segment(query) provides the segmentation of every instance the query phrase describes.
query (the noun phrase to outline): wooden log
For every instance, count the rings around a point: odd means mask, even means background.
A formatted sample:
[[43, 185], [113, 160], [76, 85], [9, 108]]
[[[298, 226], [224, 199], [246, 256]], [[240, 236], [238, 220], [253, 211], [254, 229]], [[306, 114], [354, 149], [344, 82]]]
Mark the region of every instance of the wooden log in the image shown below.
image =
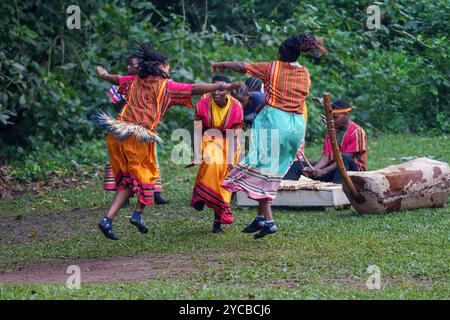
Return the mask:
[[351, 191], [343, 184], [343, 190], [346, 194], [355, 210], [359, 213], [385, 213], [399, 210], [443, 207], [447, 200], [450, 190], [450, 171], [449, 164], [425, 158], [420, 158], [402, 164], [390, 166], [381, 170], [362, 172], [348, 172], [350, 178], [358, 190], [359, 194], [358, 198], [353, 197]]

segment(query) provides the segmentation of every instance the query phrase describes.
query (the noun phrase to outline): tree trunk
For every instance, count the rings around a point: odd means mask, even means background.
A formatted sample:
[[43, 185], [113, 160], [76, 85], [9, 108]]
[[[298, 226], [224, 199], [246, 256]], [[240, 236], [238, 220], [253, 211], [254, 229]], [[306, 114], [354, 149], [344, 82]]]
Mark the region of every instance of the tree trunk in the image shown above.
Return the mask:
[[450, 171], [449, 164], [425, 158], [420, 158], [398, 165], [394, 165], [377, 171], [357, 172], [348, 172], [350, 178], [358, 191], [358, 198], [356, 199], [346, 185], [343, 185], [343, 189], [350, 201], [352, 205], [358, 213], [385, 213], [400, 210], [423, 208], [429, 208], [444, 207], [450, 191]]

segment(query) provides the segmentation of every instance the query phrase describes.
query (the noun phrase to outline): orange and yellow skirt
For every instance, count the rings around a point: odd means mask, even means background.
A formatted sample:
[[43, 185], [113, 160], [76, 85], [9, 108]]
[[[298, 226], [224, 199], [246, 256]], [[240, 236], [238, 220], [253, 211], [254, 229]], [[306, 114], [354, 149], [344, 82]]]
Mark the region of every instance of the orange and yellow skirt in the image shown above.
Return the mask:
[[[215, 139], [209, 138], [204, 138], [202, 142], [202, 151], [203, 159], [198, 171], [194, 185], [191, 206], [197, 208], [204, 205], [214, 210], [215, 214], [215, 222], [219, 222], [222, 224], [229, 224], [233, 222], [232, 212], [230, 207], [231, 193], [220, 186], [230, 171], [230, 165], [227, 157], [228, 155], [227, 148], [228, 150], [227, 139], [218, 139], [216, 136]], [[235, 153], [231, 160], [235, 166], [237, 162], [240, 151], [238, 144]]]
[[[155, 145], [155, 142], [146, 142], [139, 140], [133, 135], [132, 135], [120, 141], [114, 134], [108, 133], [106, 139], [110, 168], [110, 173], [114, 178], [114, 189], [108, 189], [119, 191], [129, 188], [137, 195], [139, 202], [149, 205], [154, 204], [154, 194], [159, 175]], [[108, 184], [112, 184], [112, 180], [108, 180]]]

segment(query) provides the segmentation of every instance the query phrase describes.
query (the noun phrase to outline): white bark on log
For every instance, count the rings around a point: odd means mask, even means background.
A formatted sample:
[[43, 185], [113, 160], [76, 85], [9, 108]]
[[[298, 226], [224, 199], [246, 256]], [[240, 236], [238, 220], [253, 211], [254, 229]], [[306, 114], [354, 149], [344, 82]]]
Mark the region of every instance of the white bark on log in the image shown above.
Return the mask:
[[358, 213], [385, 213], [400, 210], [424, 208], [431, 208], [444, 207], [450, 191], [450, 171], [449, 164], [425, 158], [420, 158], [402, 164], [390, 166], [381, 170], [362, 172], [348, 172], [360, 195], [358, 199], [353, 198], [347, 187], [343, 184], [343, 189], [350, 201], [352, 205]]

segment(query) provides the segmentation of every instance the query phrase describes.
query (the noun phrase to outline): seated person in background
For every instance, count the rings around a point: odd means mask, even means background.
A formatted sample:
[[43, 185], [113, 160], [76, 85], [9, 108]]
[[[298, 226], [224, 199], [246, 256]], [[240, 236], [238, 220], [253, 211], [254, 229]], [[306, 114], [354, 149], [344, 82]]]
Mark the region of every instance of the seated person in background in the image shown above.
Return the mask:
[[265, 95], [260, 91], [251, 91], [251, 89], [245, 85], [233, 92], [233, 96], [242, 104], [244, 111], [244, 122], [247, 126], [251, 126], [258, 113], [261, 106], [265, 105]]
[[258, 78], [254, 77], [250, 77], [246, 79], [245, 84], [248, 88], [248, 91], [251, 92], [260, 92], [264, 93], [264, 85], [262, 80]]
[[[366, 134], [364, 130], [355, 123], [351, 121], [350, 113], [353, 108], [346, 101], [339, 100], [332, 104], [333, 116], [337, 133], [337, 138], [345, 167], [349, 171], [366, 171], [367, 151]], [[298, 180], [302, 174], [307, 176], [312, 179], [326, 182], [341, 183], [341, 176], [334, 159], [331, 145], [329, 135], [327, 134], [323, 148], [323, 154], [317, 163], [311, 169], [306, 162], [294, 161], [283, 180]]]

